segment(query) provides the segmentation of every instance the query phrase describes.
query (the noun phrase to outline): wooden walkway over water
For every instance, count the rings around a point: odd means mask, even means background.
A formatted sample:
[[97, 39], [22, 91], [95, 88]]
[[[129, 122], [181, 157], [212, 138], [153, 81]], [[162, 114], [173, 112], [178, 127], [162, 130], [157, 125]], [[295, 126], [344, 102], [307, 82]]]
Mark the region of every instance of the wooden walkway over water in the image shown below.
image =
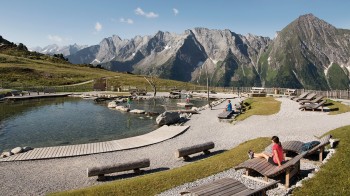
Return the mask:
[[12, 101], [24, 100], [29, 99], [46, 98], [63, 97], [65, 97], [71, 95], [71, 93], [60, 93], [58, 94], [47, 94], [31, 95], [15, 96], [9, 96], [4, 98], [4, 99]]
[[76, 145], [62, 146], [49, 147], [41, 148], [36, 148], [32, 150], [27, 152], [14, 155], [4, 158], [0, 158], [0, 162], [18, 161], [31, 160], [46, 159], [68, 157], [78, 156], [85, 155], [108, 152], [123, 150], [141, 147], [161, 142], [174, 137], [182, 133], [187, 130], [190, 126], [169, 126], [165, 125], [154, 131], [144, 135], [123, 139], [104, 142], [92, 143]]

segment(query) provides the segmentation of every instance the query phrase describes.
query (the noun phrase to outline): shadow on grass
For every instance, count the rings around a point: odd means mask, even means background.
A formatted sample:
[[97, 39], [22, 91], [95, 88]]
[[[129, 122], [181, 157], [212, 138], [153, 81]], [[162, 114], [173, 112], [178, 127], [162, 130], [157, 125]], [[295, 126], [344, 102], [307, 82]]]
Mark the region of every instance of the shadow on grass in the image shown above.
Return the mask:
[[330, 108], [329, 111], [339, 111], [339, 108]]
[[335, 104], [329, 102], [327, 103], [325, 103], [324, 106], [331, 106]]
[[130, 169], [129, 173], [125, 173], [120, 175], [113, 175], [105, 176], [105, 180], [99, 181], [102, 182], [113, 181], [122, 179], [136, 177], [141, 175], [154, 173], [163, 171], [168, 170], [171, 168], [163, 167], [159, 167], [161, 168], [157, 168], [148, 170], [147, 169], [143, 170], [141, 169], [139, 174], [135, 173], [131, 170]]
[[217, 151], [210, 152], [210, 154], [208, 154], [200, 153], [194, 156], [191, 156], [189, 160], [183, 160], [186, 162], [194, 162], [198, 160], [207, 158], [215, 155], [220, 154], [228, 150], [219, 150]]

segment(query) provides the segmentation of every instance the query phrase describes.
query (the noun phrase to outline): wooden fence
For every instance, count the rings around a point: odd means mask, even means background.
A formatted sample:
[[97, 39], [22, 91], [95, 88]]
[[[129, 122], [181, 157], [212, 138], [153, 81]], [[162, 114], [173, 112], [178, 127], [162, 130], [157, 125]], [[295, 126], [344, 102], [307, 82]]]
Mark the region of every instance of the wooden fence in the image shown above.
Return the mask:
[[[24, 90], [24, 91], [32, 89], [36, 89], [42, 93], [45, 89], [53, 89], [57, 92], [82, 92], [93, 91], [93, 82], [88, 84], [73, 86], [33, 86], [19, 86], [15, 87], [5, 86], [3, 88], [11, 89]], [[347, 90], [334, 90], [326, 91], [314, 90], [300, 89], [296, 89], [296, 94], [299, 95], [305, 92], [313, 92], [328, 98], [343, 99], [350, 99], [350, 93], [349, 89]], [[209, 87], [210, 91], [230, 93], [250, 93], [252, 88], [253, 87]], [[182, 87], [170, 86], [157, 86], [157, 91], [161, 92], [168, 91], [170, 92], [172, 89], [177, 88], [180, 90], [186, 90], [196, 92], [206, 92], [207, 88], [206, 86], [190, 86], [185, 89], [180, 88]], [[283, 95], [288, 88], [265, 88], [265, 92], [268, 94], [276, 94]], [[118, 91], [127, 92], [131, 89], [137, 88], [134, 86], [128, 86], [114, 87], [108, 86], [107, 90], [112, 91]], [[136, 87], [139, 89], [144, 89], [150, 92], [154, 90], [149, 86], [142, 86]]]

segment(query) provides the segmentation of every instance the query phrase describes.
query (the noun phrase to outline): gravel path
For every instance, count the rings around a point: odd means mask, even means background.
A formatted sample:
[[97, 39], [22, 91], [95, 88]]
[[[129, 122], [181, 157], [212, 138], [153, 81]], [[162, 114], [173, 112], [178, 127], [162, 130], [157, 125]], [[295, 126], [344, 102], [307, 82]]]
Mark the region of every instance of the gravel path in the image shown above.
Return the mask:
[[[151, 166], [146, 173], [156, 172], [182, 166], [188, 163], [174, 157], [174, 151], [179, 148], [204, 142], [213, 141], [216, 145], [215, 150], [225, 150], [230, 149], [247, 140], [263, 136], [270, 137], [273, 135], [278, 135], [282, 141], [291, 140], [298, 140], [305, 141], [314, 140], [314, 135], [319, 136], [328, 131], [342, 126], [349, 125], [350, 113], [329, 116], [325, 113], [317, 112], [303, 112], [298, 110], [299, 104], [286, 98], [276, 99], [282, 102], [281, 111], [277, 114], [269, 116], [253, 116], [241, 122], [236, 123], [235, 125], [218, 121], [216, 116], [224, 109], [226, 102], [223, 103], [211, 110], [204, 110], [198, 115], [193, 115], [186, 125], [192, 126], [184, 134], [158, 144], [136, 149], [92, 155], [77, 157], [46, 160], [15, 162], [4, 162], [0, 163], [0, 175], [1, 179], [0, 186], [1, 190], [0, 195], [43, 195], [47, 193], [80, 188], [102, 183], [104, 182], [97, 182], [95, 178], [88, 178], [86, 175], [86, 168], [101, 164], [109, 164], [120, 162], [130, 161], [141, 158], [150, 158], [151, 162]], [[107, 178], [110, 180], [117, 180], [123, 178], [128, 178], [134, 176], [131, 172], [113, 174]], [[237, 103], [238, 99], [232, 99], [233, 104]], [[237, 174], [229, 174], [233, 176], [240, 176]], [[226, 172], [238, 173], [230, 170]]]

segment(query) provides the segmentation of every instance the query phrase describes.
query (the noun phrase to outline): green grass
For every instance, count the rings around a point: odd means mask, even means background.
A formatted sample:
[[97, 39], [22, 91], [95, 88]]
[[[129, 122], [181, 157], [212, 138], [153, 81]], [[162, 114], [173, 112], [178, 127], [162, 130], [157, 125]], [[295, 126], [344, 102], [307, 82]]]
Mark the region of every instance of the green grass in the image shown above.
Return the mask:
[[322, 166], [320, 172], [316, 173], [315, 177], [307, 181], [303, 182], [303, 187], [295, 190], [292, 194], [296, 196], [313, 195], [350, 195], [350, 172], [349, 168], [350, 162], [350, 126], [345, 126], [328, 132], [333, 135], [334, 138], [340, 139], [340, 142], [337, 148], [336, 147], [337, 151], [331, 159], [326, 164]]
[[253, 115], [271, 115], [279, 112], [281, 104], [282, 103], [278, 101], [271, 97], [256, 97], [252, 98], [249, 98], [245, 100], [243, 104], [246, 105], [246, 108], [250, 106], [250, 109], [246, 110], [246, 112], [237, 116], [236, 120], [241, 121]]
[[[64, 62], [54, 62], [43, 59], [34, 59], [18, 56], [13, 56], [0, 53], [0, 87], [12, 87], [24, 88], [34, 86], [59, 86], [79, 83], [104, 77], [107, 77], [108, 90], [112, 85], [115, 89], [122, 86], [132, 86], [140, 88], [147, 88], [151, 91], [151, 88], [143, 76], [139, 75], [128, 74], [109, 71], [103, 69], [91, 68], [85, 65], [77, 65]], [[192, 90], [197, 88], [204, 88], [190, 83], [163, 79], [157, 79], [157, 86], [159, 87], [158, 91], [166, 90], [167, 91], [171, 88], [176, 87], [182, 89]], [[71, 87], [66, 89], [74, 89], [71, 91], [77, 91], [76, 88], [85, 91], [87, 85], [84, 87], [77, 88]], [[92, 91], [92, 84], [90, 84]]]
[[331, 112], [329, 112], [329, 115], [335, 115], [343, 113], [350, 112], [350, 106], [342, 104], [341, 102], [335, 101], [328, 99], [327, 100], [327, 104], [330, 104], [326, 106], [329, 108], [330, 108]]
[[62, 85], [73, 84], [83, 82], [97, 78], [109, 76], [113, 76], [116, 74], [112, 72], [100, 69], [90, 68], [84, 65], [75, 65], [67, 63], [52, 62], [45, 60], [41, 60], [29, 59], [24, 57], [20, 57], [12, 56], [4, 54], [0, 54], [1, 59], [7, 59], [0, 62], [0, 85], [9, 86], [49, 86]]
[[120, 196], [125, 195], [131, 196], [133, 195], [137, 196], [141, 194], [144, 196], [156, 194], [185, 183], [194, 181], [229, 169], [246, 160], [247, 160], [247, 151], [252, 148], [256, 151], [261, 151], [272, 142], [267, 138], [258, 138], [241, 144], [233, 149], [212, 157], [189, 164], [179, 168], [172, 169], [170, 170], [142, 176], [103, 184], [82, 189], [52, 194], [53, 195], [116, 195]]

